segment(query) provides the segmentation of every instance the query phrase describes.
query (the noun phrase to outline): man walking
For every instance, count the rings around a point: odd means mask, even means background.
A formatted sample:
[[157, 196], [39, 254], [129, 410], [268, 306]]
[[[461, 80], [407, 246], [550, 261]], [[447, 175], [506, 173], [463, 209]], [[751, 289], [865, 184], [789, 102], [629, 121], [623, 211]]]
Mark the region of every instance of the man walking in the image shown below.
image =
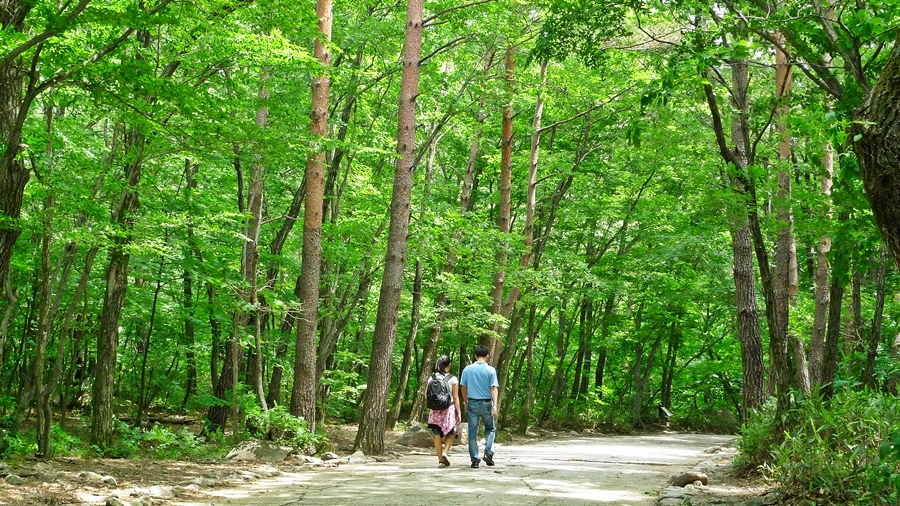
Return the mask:
[[483, 461], [489, 466], [494, 466], [494, 457], [493, 444], [496, 430], [495, 421], [498, 411], [498, 401], [499, 385], [495, 368], [489, 365], [486, 360], [490, 353], [486, 346], [478, 345], [474, 350], [476, 361], [465, 368], [460, 379], [461, 391], [467, 413], [468, 431], [468, 444], [472, 468], [478, 468], [481, 461], [477, 441], [479, 419], [484, 423], [485, 431], [485, 444]]

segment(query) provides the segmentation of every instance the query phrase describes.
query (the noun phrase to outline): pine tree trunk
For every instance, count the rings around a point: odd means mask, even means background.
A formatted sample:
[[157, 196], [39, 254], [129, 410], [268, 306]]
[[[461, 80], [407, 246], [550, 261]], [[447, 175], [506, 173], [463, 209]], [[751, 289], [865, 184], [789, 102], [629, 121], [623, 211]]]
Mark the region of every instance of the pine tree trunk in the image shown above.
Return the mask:
[[[297, 329], [293, 385], [291, 400], [291, 413], [307, 420], [308, 430], [312, 432], [315, 428], [316, 374], [316, 338], [318, 321], [319, 293], [321, 266], [321, 237], [323, 220], [325, 152], [322, 150], [308, 156], [306, 168], [306, 187], [302, 255], [303, 259], [300, 280], [300, 313]], [[328, 136], [328, 111], [330, 80], [327, 70], [331, 62], [330, 44], [332, 21], [332, 0], [317, 0], [316, 7], [319, 34], [315, 42], [314, 55], [326, 71], [312, 81], [312, 95], [310, 136], [323, 140]]]
[[415, 160], [416, 100], [419, 79], [423, 24], [422, 17], [422, 0], [408, 0], [407, 9], [406, 35], [401, 82], [398, 129], [398, 151], [390, 210], [390, 222], [387, 251], [374, 332], [372, 339], [372, 348], [367, 385], [362, 404], [362, 416], [354, 447], [375, 456], [384, 452], [384, 430], [386, 421], [388, 390], [391, 384], [393, 347], [395, 343], [399, 304], [406, 256], [413, 169]]

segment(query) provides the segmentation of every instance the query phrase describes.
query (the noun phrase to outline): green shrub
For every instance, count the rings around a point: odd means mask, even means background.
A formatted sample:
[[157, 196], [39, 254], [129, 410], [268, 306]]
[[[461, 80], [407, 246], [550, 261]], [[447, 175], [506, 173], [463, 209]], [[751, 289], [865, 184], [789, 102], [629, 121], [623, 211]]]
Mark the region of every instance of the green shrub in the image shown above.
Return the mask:
[[37, 451], [37, 446], [34, 431], [32, 430], [24, 434], [14, 434], [4, 433], [0, 438], [0, 457], [5, 458], [16, 456], [21, 456], [29, 453], [33, 453]]
[[777, 423], [776, 412], [777, 407], [775, 398], [770, 398], [764, 404], [750, 414], [746, 422], [741, 429], [741, 436], [738, 440], [737, 445], [739, 452], [734, 461], [735, 468], [742, 474], [748, 474], [755, 471], [772, 458], [772, 448], [775, 443], [775, 435]]
[[114, 445], [106, 448], [102, 448], [96, 445], [91, 445], [90, 448], [97, 456], [111, 458], [127, 458], [136, 456], [140, 450], [141, 443], [144, 437], [143, 431], [139, 428], [133, 428], [123, 421], [113, 418], [113, 429], [116, 436]]
[[185, 426], [176, 431], [163, 427], [156, 426], [144, 434], [144, 445], [147, 451], [153, 458], [162, 459], [205, 460], [212, 460], [222, 458], [227, 449], [223, 441], [209, 441], [205, 438], [194, 435]]
[[248, 408], [246, 422], [251, 435], [263, 439], [270, 439], [284, 442], [298, 448], [315, 447], [321, 443], [324, 436], [312, 433], [307, 430], [307, 422], [303, 418], [294, 416], [289, 413], [287, 407], [279, 405], [265, 412], [258, 407]]
[[826, 403], [819, 395], [801, 400], [786, 415], [783, 442], [774, 446], [774, 407], [767, 404], [746, 427], [739, 446], [742, 452], [741, 461], [748, 465], [769, 452], [760, 468], [779, 483], [784, 495], [799, 503], [855, 505], [896, 505], [900, 475], [900, 435], [897, 430], [900, 410], [900, 402], [892, 396], [844, 389]]

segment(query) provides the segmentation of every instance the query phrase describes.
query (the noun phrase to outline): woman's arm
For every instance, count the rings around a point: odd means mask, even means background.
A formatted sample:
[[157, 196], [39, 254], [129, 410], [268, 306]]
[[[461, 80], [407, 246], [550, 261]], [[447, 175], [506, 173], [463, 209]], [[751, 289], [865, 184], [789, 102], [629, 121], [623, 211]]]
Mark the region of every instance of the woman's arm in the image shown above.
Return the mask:
[[452, 384], [452, 394], [454, 402], [456, 412], [457, 424], [461, 423], [461, 410], [459, 398], [459, 384]]

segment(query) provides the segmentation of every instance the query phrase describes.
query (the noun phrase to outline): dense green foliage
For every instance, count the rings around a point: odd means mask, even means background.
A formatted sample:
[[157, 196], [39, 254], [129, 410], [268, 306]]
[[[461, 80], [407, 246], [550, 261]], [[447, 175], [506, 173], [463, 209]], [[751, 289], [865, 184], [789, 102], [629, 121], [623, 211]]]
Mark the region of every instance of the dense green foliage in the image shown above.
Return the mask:
[[820, 396], [799, 400], [798, 405], [788, 414], [791, 430], [780, 445], [771, 446], [771, 431], [775, 430], [774, 405], [770, 403], [748, 424], [742, 437], [738, 464], [752, 471], [761, 459], [763, 472], [782, 485], [782, 493], [790, 499], [822, 504], [896, 504], [898, 497], [897, 487], [900, 468], [897, 449], [898, 435], [895, 422], [898, 403], [897, 397], [867, 391], [861, 392], [847, 390], [825, 403]]
[[[764, 17], [762, 3], [616, 2], [499, 0], [474, 3], [428, 0], [417, 110], [417, 149], [407, 259], [390, 390], [404, 423], [410, 420], [429, 339], [439, 329], [438, 351], [462, 368], [479, 338], [492, 334], [507, 348], [500, 426], [509, 431], [537, 425], [626, 431], [656, 425], [659, 404], [673, 412], [673, 427], [742, 433], [746, 466], [761, 466], [795, 497], [890, 501], [898, 485], [897, 392], [900, 276], [883, 253], [853, 151], [853, 114], [881, 73], [897, 36], [898, 4], [889, 0], [836, 5], [836, 37], [822, 28], [823, 15], [810, 4], [785, 2]], [[24, 189], [21, 217], [4, 216], [0, 227], [21, 230], [11, 258], [8, 287], [0, 287], [0, 401], [5, 455], [35, 452], [34, 358], [41, 342], [41, 314], [49, 320], [42, 376], [51, 383], [58, 350], [61, 370], [50, 400], [59, 418], [50, 438], [55, 453], [202, 458], [219, 455], [226, 438], [273, 437], [302, 448], [321, 444], [310, 423], [289, 414], [296, 336], [297, 283], [302, 265], [304, 167], [311, 152], [326, 151], [316, 413], [320, 423], [356, 423], [366, 385], [384, 257], [397, 133], [397, 110], [405, 9], [401, 1], [336, 1], [333, 28], [329, 137], [321, 142], [310, 136], [310, 81], [325, 70], [311, 54], [316, 31], [315, 2], [201, 0], [188, 3], [92, 2], [64, 30], [14, 61], [40, 83], [75, 68], [36, 97], [23, 124], [20, 160], [32, 176]], [[774, 261], [783, 206], [791, 211], [799, 288], [789, 307], [789, 332], [811, 356], [822, 302], [816, 288], [840, 291], [833, 398], [814, 387], [807, 397], [794, 377], [793, 405], [783, 414], [772, 400], [746, 420], [732, 243], [735, 224], [755, 213], [760, 231], [754, 243]], [[107, 447], [89, 441], [101, 317], [105, 314], [106, 270], [119, 250], [130, 254], [114, 375], [117, 444]], [[755, 155], [746, 168], [722, 158], [707, 88], [714, 94], [727, 129], [740, 110], [731, 103], [733, 63], [751, 61], [746, 112], [742, 118]], [[256, 307], [241, 295], [249, 288], [242, 274], [249, 175], [254, 164], [265, 167]], [[33, 1], [20, 31], [0, 29], [2, 55], [50, 27], [61, 30], [55, 1]], [[498, 232], [502, 109], [512, 107], [511, 234]], [[233, 407], [238, 419], [199, 438], [197, 431], [151, 428], [146, 415], [186, 415], [202, 426], [209, 407]], [[790, 95], [776, 95], [773, 32], [784, 30], [794, 72]], [[232, 338], [244, 349], [237, 386], [215, 394]], [[770, 330], [758, 251], [755, 258], [758, 323], [768, 369]], [[139, 162], [138, 207], [123, 222], [110, 218]], [[498, 272], [505, 273], [504, 294], [520, 293], [508, 317], [490, 312], [491, 290]], [[531, 158], [536, 160], [535, 244], [526, 248], [527, 183]], [[821, 239], [830, 238], [825, 285], [816, 279]], [[828, 151], [836, 152], [832, 192], [822, 192]], [[544, 104], [536, 152], [530, 143], [538, 99]], [[470, 162], [472, 189], [468, 209], [459, 205]], [[782, 130], [790, 135], [790, 157], [778, 159]], [[515, 47], [516, 69], [504, 71], [503, 54]], [[415, 263], [423, 265], [422, 290], [414, 298]], [[780, 192], [778, 171], [787, 172], [793, 191]], [[411, 369], [404, 391], [398, 388], [405, 358]], [[256, 368], [255, 328], [259, 328], [262, 371]], [[739, 179], [752, 184], [753, 199], [733, 185]], [[257, 377], [265, 387], [266, 411], [254, 387]], [[852, 74], [851, 56], [860, 56], [860, 73]], [[109, 53], [89, 58], [126, 34]], [[835, 62], [818, 69], [825, 54]]]

